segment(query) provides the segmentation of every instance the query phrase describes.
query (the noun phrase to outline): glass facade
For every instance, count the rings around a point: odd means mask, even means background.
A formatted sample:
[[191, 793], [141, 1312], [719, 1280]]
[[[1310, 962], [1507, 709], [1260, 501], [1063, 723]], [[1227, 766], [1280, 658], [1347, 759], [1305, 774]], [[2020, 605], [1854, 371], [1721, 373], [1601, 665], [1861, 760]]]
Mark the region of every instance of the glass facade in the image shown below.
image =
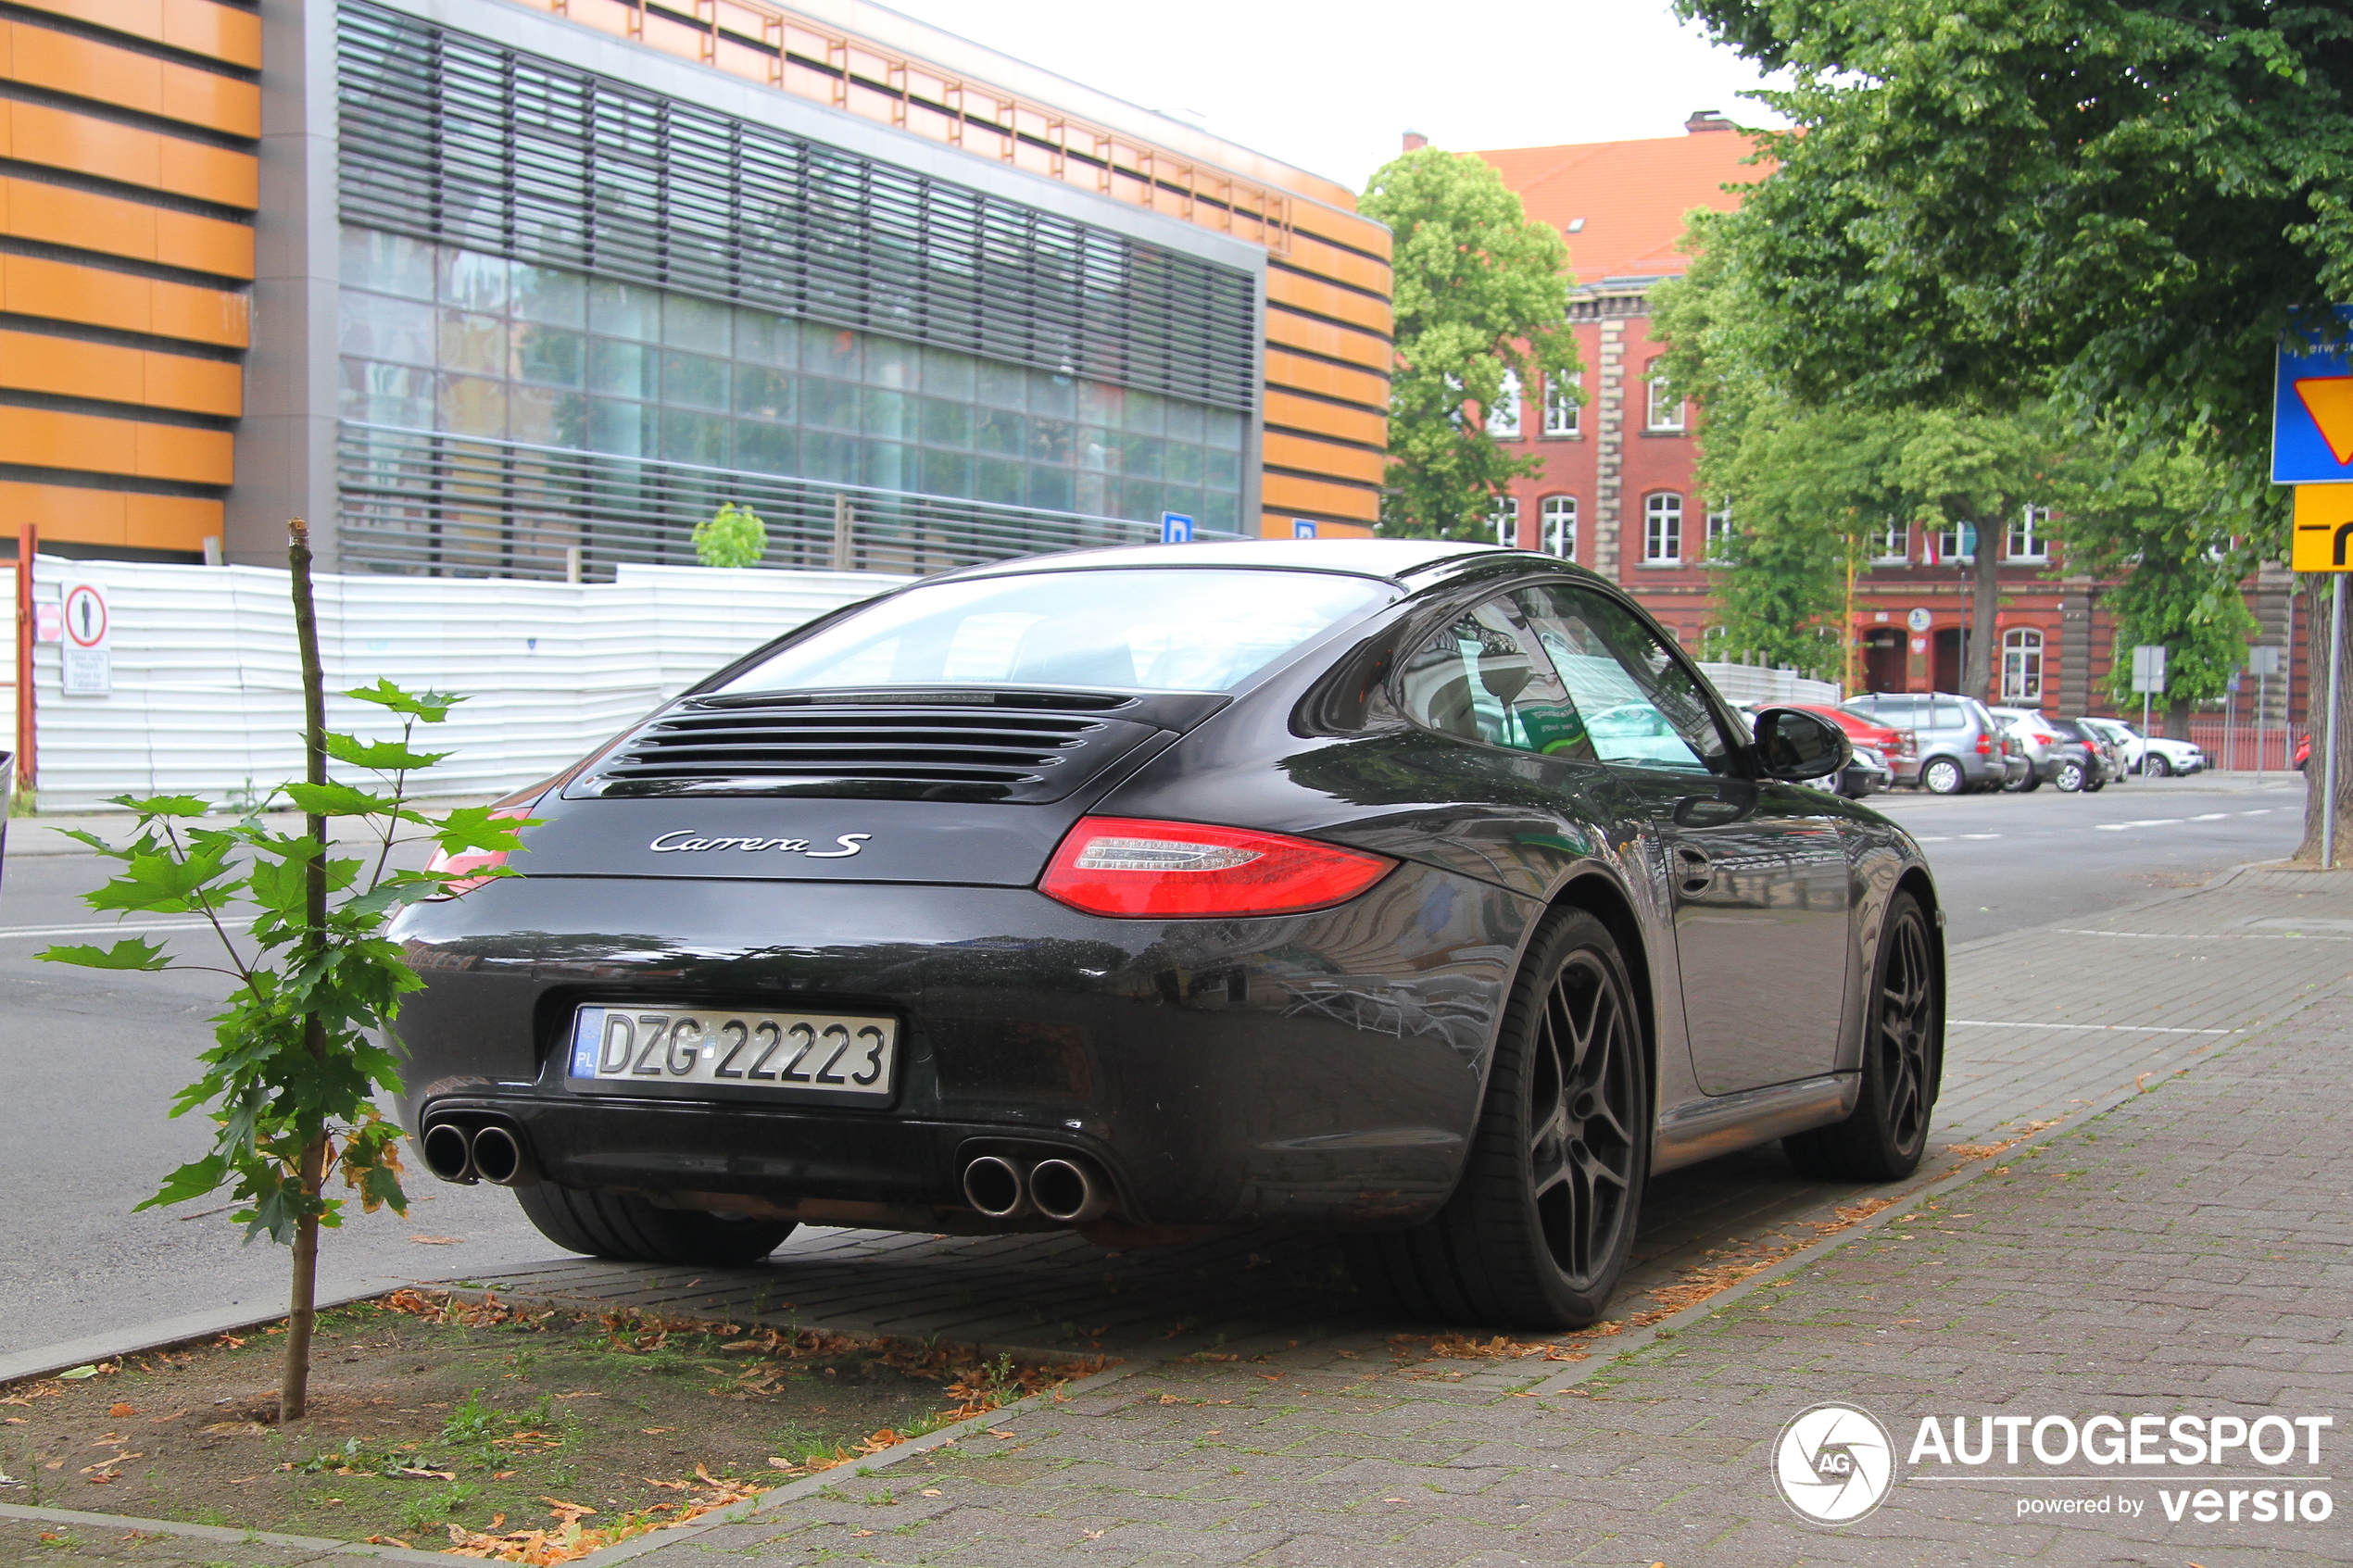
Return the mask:
[[780, 315], [771, 311], [346, 225], [343, 234], [341, 417], [357, 423], [1109, 518], [1153, 522], [1164, 509], [1192, 515], [1205, 530], [1239, 527], [1246, 420], [1231, 409]]

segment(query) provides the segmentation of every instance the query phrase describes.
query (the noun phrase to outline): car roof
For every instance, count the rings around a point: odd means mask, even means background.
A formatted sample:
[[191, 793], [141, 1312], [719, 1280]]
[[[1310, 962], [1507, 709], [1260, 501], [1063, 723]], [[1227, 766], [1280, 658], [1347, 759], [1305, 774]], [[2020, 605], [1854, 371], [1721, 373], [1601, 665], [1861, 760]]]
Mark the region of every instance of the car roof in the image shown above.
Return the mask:
[[1530, 564], [1566, 565], [1556, 558], [1481, 543], [1425, 539], [1268, 539], [1223, 541], [1178, 545], [1147, 545], [1016, 558], [964, 569], [950, 575], [960, 579], [1038, 572], [1143, 568], [1251, 568], [1332, 572], [1394, 582], [1470, 558], [1525, 554]]

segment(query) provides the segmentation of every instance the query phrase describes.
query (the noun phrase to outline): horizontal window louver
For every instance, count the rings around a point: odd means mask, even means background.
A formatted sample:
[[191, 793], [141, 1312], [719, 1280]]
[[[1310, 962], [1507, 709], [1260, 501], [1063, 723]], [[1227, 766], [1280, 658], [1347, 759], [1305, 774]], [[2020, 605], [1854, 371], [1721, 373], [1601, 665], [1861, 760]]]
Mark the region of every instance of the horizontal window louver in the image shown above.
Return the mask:
[[[693, 565], [692, 529], [726, 501], [752, 507], [767, 526], [769, 567], [924, 575], [983, 562], [1055, 551], [1159, 542], [1162, 530], [1155, 524], [487, 440], [345, 422], [340, 438], [341, 548], [344, 569], [563, 579], [573, 548], [588, 579], [610, 580], [616, 564]], [[1197, 538], [1233, 537], [1200, 530]]]
[[1257, 370], [1254, 281], [1250, 274], [656, 94], [361, 3], [339, 9], [341, 213], [346, 222], [708, 297], [1246, 412], [1253, 408]]
[[573, 796], [788, 795], [1024, 802], [1058, 800], [1157, 734], [1152, 725], [1060, 709], [986, 707], [949, 712], [936, 706], [690, 703], [643, 726], [566, 792]]

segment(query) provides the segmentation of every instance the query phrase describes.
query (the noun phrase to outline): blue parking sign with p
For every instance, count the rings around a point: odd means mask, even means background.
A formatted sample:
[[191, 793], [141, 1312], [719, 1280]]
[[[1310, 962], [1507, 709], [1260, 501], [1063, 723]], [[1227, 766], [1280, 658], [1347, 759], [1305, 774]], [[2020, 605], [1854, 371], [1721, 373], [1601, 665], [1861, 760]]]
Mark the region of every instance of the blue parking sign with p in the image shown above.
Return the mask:
[[1194, 518], [1171, 511], [1164, 511], [1161, 517], [1164, 544], [1180, 544], [1192, 542], [1194, 532]]
[[1311, 520], [1294, 518], [1292, 521], [1293, 538], [1311, 539], [1318, 537], [1318, 524]]

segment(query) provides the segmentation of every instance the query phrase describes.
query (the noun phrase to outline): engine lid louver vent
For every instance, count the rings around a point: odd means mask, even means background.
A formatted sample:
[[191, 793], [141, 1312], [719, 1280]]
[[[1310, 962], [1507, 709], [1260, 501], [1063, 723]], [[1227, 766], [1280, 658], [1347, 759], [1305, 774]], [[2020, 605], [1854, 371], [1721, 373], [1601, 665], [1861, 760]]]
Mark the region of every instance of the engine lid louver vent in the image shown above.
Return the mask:
[[951, 706], [932, 694], [908, 694], [911, 699], [853, 702], [786, 696], [760, 702], [726, 697], [707, 704], [690, 698], [645, 724], [564, 789], [566, 797], [759, 796], [1035, 802], [1058, 800], [1164, 732], [1156, 724], [1105, 713], [1007, 704], [1007, 695]]

